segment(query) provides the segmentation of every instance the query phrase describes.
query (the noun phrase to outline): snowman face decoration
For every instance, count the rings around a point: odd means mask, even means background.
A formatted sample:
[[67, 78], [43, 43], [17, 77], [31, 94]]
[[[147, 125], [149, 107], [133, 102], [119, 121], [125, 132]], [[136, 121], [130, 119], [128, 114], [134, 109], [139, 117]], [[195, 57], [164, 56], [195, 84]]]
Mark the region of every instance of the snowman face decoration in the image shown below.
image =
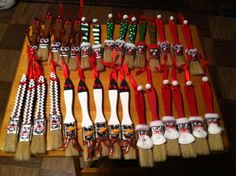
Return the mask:
[[81, 55], [84, 56], [88, 56], [90, 52], [90, 47], [88, 46], [82, 46], [81, 49]]
[[123, 49], [125, 44], [126, 43], [116, 41], [115, 44], [115, 49], [118, 50], [118, 51]]
[[49, 45], [49, 40], [50, 42], [49, 38], [41, 38], [39, 42], [39, 48], [47, 48]]
[[72, 45], [71, 50], [70, 56], [75, 57], [77, 52], [78, 54], [80, 49], [80, 47], [74, 46], [73, 46]]
[[120, 125], [109, 125], [109, 136], [112, 138], [116, 138], [120, 137]]
[[155, 59], [157, 59], [158, 58], [160, 53], [159, 54], [159, 49], [157, 48], [150, 48], [149, 53], [150, 51], [150, 58]]
[[145, 52], [146, 47], [143, 45], [137, 45], [136, 52], [136, 54], [144, 54]]
[[51, 51], [54, 52], [58, 52], [60, 47], [61, 47], [61, 43], [59, 42], [55, 42], [55, 41], [51, 43]]
[[115, 45], [114, 42], [105, 42], [105, 47], [104, 45], [105, 49], [109, 49], [112, 50], [113, 49]]
[[66, 57], [69, 56], [69, 52], [70, 50], [69, 46], [62, 46], [61, 45], [60, 50], [61, 55]]
[[132, 125], [122, 125], [122, 138], [125, 140], [131, 140], [129, 139], [134, 138], [134, 129]]
[[65, 133], [65, 137], [75, 137], [77, 134], [76, 126], [75, 123], [66, 123], [64, 126]]
[[102, 123], [96, 123], [95, 126], [96, 136], [97, 138], [106, 139], [107, 137], [107, 128], [105, 123], [101, 122]]
[[182, 55], [183, 53], [183, 46], [179, 44], [177, 44], [173, 46], [174, 51], [176, 55]]
[[31, 125], [23, 125], [21, 129], [20, 136], [20, 141], [29, 141], [31, 136]]
[[19, 128], [18, 123], [19, 125], [19, 118], [10, 118], [10, 119], [7, 130], [7, 134], [12, 133], [17, 133]]
[[102, 54], [102, 47], [97, 47], [99, 48], [94, 48], [93, 50], [96, 54], [96, 58], [101, 58]]
[[130, 55], [134, 54], [135, 52], [135, 47], [129, 46], [125, 46], [125, 52]]
[[198, 52], [196, 48], [192, 49], [190, 49], [187, 51], [187, 55], [191, 56], [191, 58], [197, 58], [198, 56]]
[[87, 141], [91, 140], [95, 140], [95, 135], [94, 131], [95, 133], [94, 128], [93, 126], [88, 126], [90, 127], [85, 127], [81, 128], [83, 129], [83, 134], [82, 132], [83, 136], [83, 140], [87, 140]]
[[169, 51], [170, 46], [168, 42], [160, 42], [159, 46], [161, 50], [162, 53], [165, 53]]
[[34, 121], [34, 127], [33, 134], [36, 135], [40, 135], [44, 134], [45, 130], [45, 120], [43, 119], [38, 119]]
[[50, 116], [50, 130], [53, 131], [51, 130], [56, 130], [61, 128], [61, 124], [60, 126], [61, 122], [61, 116], [57, 115], [54, 115]]

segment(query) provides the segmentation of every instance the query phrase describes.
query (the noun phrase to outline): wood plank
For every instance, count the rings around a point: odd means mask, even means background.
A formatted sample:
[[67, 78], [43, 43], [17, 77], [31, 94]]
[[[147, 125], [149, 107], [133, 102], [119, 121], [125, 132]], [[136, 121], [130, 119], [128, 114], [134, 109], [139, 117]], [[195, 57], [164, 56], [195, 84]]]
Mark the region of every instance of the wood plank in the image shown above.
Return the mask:
[[3, 36], [4, 36], [8, 26], [8, 24], [2, 23], [0, 23], [0, 42], [2, 40]]
[[40, 169], [34, 168], [18, 167], [9, 166], [5, 165], [0, 165], [0, 175], [3, 175], [8, 176], [6, 175], [13, 176], [38, 176], [39, 170]]
[[42, 158], [38, 157], [34, 157], [32, 158], [28, 161], [18, 161], [11, 157], [3, 157], [5, 158], [0, 158], [0, 165], [5, 165], [15, 167], [20, 167], [35, 168], [40, 168], [42, 162]]

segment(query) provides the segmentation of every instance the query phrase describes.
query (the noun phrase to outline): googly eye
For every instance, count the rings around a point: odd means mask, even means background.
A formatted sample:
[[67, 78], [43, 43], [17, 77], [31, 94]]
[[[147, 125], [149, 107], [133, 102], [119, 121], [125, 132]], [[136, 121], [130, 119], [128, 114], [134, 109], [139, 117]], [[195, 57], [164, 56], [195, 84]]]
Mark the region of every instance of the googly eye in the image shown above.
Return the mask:
[[40, 39], [39, 43], [40, 41], [40, 43], [44, 43], [44, 39]]
[[45, 41], [43, 42], [48, 43], [49, 41], [49, 39], [47, 38], [43, 40]]
[[60, 42], [57, 42], [54, 44], [58, 47], [61, 45]]
[[69, 47], [65, 47], [64, 49], [65, 51], [69, 51], [70, 48]]
[[60, 47], [60, 51], [64, 51], [64, 47]]
[[79, 51], [80, 48], [79, 47], [75, 47], [76, 51]]

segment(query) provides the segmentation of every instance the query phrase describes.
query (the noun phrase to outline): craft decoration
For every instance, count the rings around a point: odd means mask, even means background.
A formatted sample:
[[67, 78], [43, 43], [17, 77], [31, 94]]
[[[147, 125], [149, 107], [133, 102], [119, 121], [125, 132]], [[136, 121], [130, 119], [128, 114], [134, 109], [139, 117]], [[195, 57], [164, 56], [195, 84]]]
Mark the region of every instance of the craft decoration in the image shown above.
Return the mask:
[[133, 69], [134, 67], [134, 60], [136, 51], [135, 40], [137, 30], [136, 27], [137, 29], [137, 24], [136, 17], [132, 17], [129, 25], [129, 30], [128, 41], [125, 45], [124, 47], [125, 49], [124, 64], [128, 63], [128, 65], [129, 69]]
[[146, 17], [142, 16], [141, 17], [139, 21], [138, 27], [139, 33], [139, 42], [136, 42], [136, 53], [135, 57], [134, 66], [136, 68], [141, 68], [145, 67], [146, 54], [147, 44], [145, 43], [145, 39], [147, 26], [147, 22]]
[[178, 32], [177, 27], [174, 21], [174, 17], [172, 16], [171, 15], [168, 23], [168, 25], [170, 32], [172, 40], [172, 45], [171, 43], [172, 51], [174, 54], [176, 62], [176, 67], [179, 68], [185, 64], [185, 60], [184, 56], [183, 47], [179, 40]]
[[41, 26], [42, 30], [41, 28], [42, 33], [40, 37], [39, 44], [38, 55], [40, 60], [42, 61], [46, 61], [48, 60], [49, 52], [50, 41], [51, 33], [50, 34], [52, 22], [53, 18], [51, 14], [49, 13], [45, 16], [43, 26], [42, 28]]
[[103, 49], [101, 43], [101, 26], [96, 18], [95, 17], [92, 21], [92, 28], [94, 41], [94, 45], [92, 46], [92, 50], [95, 54], [96, 60], [96, 66], [98, 71], [102, 71], [104, 70], [103, 59], [102, 60], [103, 54]]
[[81, 28], [80, 28], [82, 35], [82, 42], [80, 46], [81, 56], [81, 67], [84, 71], [84, 69], [89, 69], [91, 67], [90, 64], [89, 59], [91, 55], [91, 46], [89, 42], [89, 39], [90, 27], [86, 18], [84, 17], [82, 17], [81, 20]]
[[106, 22], [107, 37], [105, 41], [104, 42], [104, 54], [103, 58], [104, 62], [112, 62], [112, 58], [111, 54], [115, 46], [115, 43], [113, 39], [114, 27], [113, 14], [110, 13], [108, 16], [108, 18]]
[[156, 43], [156, 22], [154, 18], [151, 18], [148, 24], [148, 31], [150, 39], [150, 43], [148, 47], [149, 55], [149, 65], [152, 72], [157, 72], [157, 67], [161, 66], [160, 65], [160, 61], [159, 63], [160, 57], [160, 50], [157, 44]]
[[158, 33], [159, 39], [158, 44], [161, 52], [160, 53], [161, 57], [160, 55], [160, 63], [161, 65], [165, 64], [169, 67], [173, 66], [172, 65], [172, 59], [170, 49], [170, 45], [168, 41], [166, 40], [165, 33], [165, 27], [162, 20], [162, 16], [160, 14], [158, 15], [157, 16], [156, 21]]

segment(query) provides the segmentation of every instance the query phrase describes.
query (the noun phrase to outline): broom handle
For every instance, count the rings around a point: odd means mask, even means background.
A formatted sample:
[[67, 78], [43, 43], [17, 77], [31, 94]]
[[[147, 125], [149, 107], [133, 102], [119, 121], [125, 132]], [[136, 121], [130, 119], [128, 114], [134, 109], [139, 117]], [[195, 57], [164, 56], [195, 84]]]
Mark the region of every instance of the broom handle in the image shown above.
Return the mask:
[[93, 89], [94, 98], [96, 110], [96, 115], [95, 122], [97, 123], [104, 122], [106, 121], [104, 116], [102, 107], [103, 95], [103, 90], [101, 89]]
[[126, 92], [122, 92], [119, 94], [120, 96], [122, 107], [123, 116], [121, 124], [132, 124], [132, 123], [129, 111], [129, 93], [128, 91]]
[[109, 99], [111, 112], [110, 114], [110, 118], [108, 124], [111, 125], [116, 124], [120, 124], [118, 119], [117, 110], [117, 106], [118, 94], [118, 90], [108, 90]]
[[66, 109], [66, 117], [65, 115], [64, 123], [70, 123], [75, 122], [75, 119], [72, 112], [73, 96], [73, 89], [68, 89], [70, 90], [64, 90], [64, 97]]

